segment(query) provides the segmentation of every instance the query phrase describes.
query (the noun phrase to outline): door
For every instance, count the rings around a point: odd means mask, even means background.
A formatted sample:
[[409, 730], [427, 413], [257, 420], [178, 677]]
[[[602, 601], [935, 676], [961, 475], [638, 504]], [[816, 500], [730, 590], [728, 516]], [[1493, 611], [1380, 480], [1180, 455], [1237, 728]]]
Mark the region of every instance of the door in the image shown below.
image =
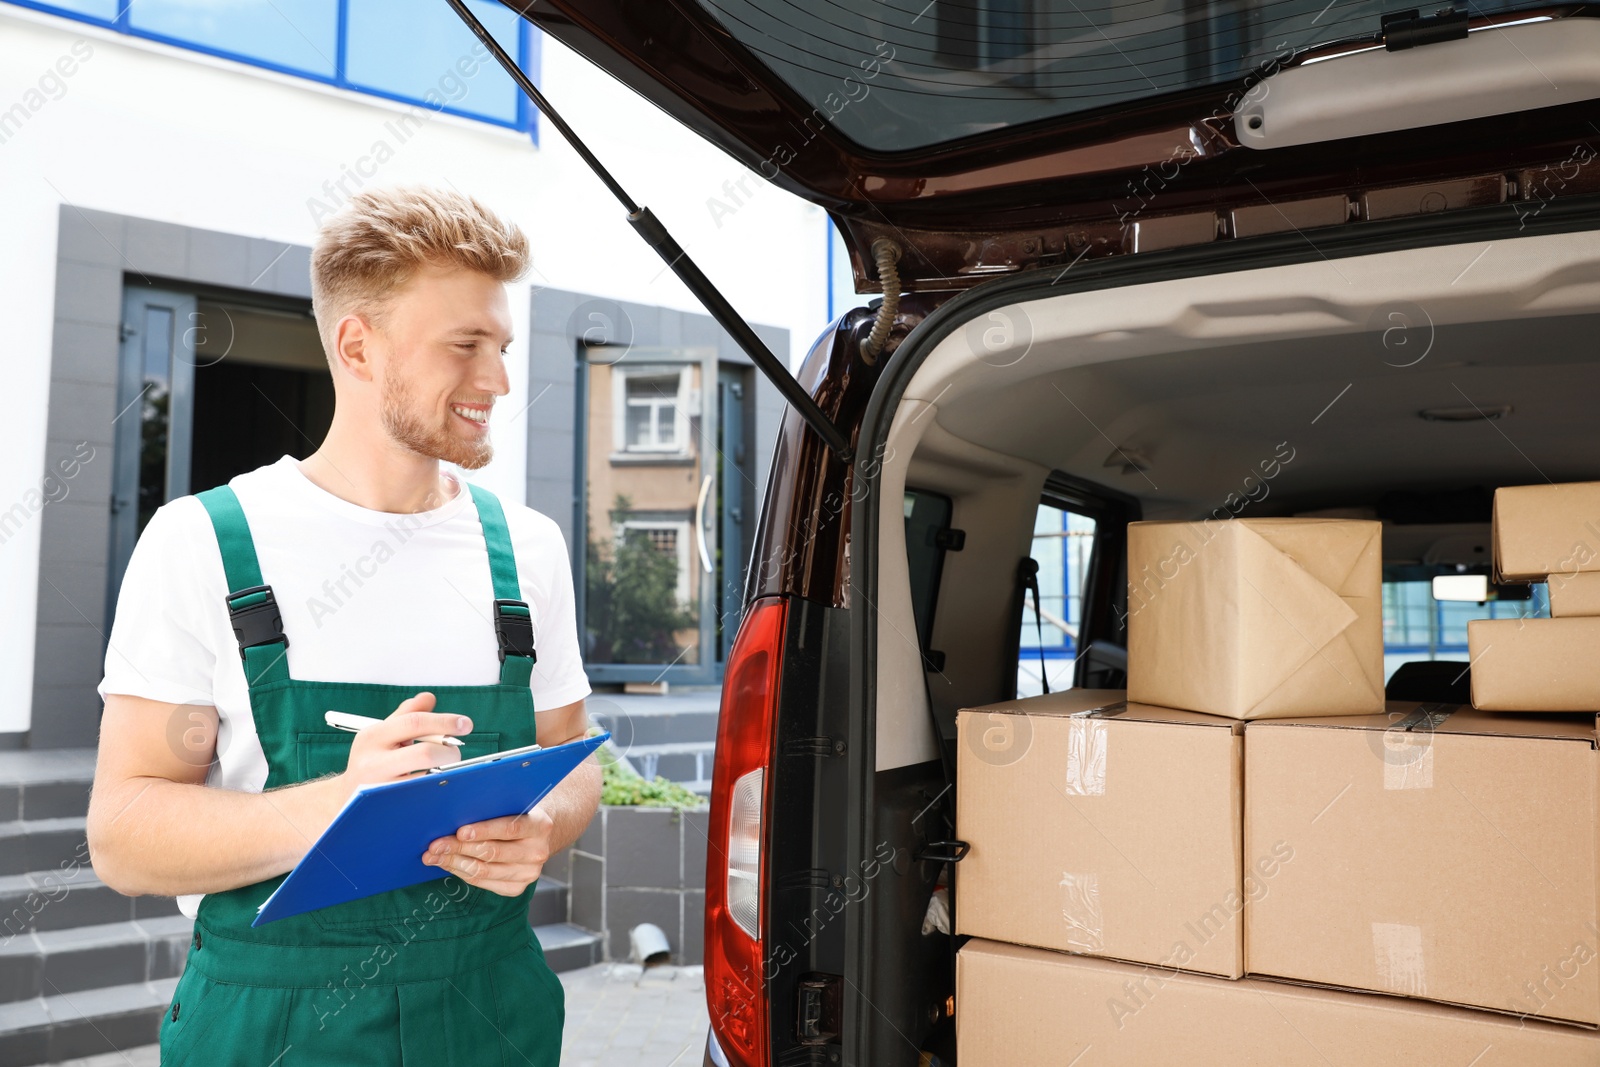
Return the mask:
[[718, 662], [725, 662], [742, 618], [744, 581], [751, 545], [746, 533], [755, 502], [755, 483], [748, 440], [749, 414], [745, 405], [750, 391], [750, 368], [724, 364], [718, 371], [717, 427], [718, 445], [714, 519], [717, 523], [715, 565], [718, 600], [716, 619]]
[[115, 596], [135, 541], [158, 506], [189, 492], [197, 329], [197, 302], [195, 294], [129, 285], [125, 291], [121, 329], [121, 356], [118, 390], [118, 414], [113, 422], [114, 462], [111, 508], [111, 566], [108, 605], [114, 609]]
[[577, 463], [580, 489], [575, 518], [575, 572], [584, 575], [579, 617], [586, 667], [592, 680], [603, 682], [714, 684], [737, 626], [748, 542], [744, 529], [753, 501], [745, 370], [720, 367], [714, 347], [584, 345], [579, 348]]
[[593, 680], [655, 683], [707, 676], [702, 617], [707, 598], [698, 515], [705, 478], [710, 475], [703, 441], [713, 433], [702, 398], [710, 350], [672, 347], [582, 345], [579, 370], [581, 506], [584, 588], [581, 627], [589, 673]]
[[313, 452], [331, 424], [334, 401], [332, 382], [308, 302], [244, 303], [197, 293], [130, 285], [124, 292], [118, 414], [113, 424], [114, 462], [106, 617], [112, 617], [124, 572], [135, 542], [156, 509], [167, 501], [217, 485], [288, 454], [301, 459]]

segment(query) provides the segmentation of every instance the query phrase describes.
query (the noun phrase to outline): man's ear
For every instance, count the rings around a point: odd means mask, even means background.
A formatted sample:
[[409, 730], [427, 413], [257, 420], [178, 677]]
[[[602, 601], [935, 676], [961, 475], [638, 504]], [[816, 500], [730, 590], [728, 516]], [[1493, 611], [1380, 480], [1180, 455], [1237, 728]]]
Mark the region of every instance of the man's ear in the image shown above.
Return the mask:
[[344, 368], [359, 381], [370, 382], [374, 376], [371, 344], [374, 332], [371, 322], [359, 314], [352, 312], [342, 317], [336, 325], [334, 339], [336, 362]]

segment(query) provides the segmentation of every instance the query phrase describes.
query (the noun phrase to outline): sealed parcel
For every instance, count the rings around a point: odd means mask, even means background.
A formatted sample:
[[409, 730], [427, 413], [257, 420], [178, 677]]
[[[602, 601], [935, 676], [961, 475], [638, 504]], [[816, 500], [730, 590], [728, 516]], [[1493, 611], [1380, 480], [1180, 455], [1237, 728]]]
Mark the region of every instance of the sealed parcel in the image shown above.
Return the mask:
[[1245, 842], [1247, 850], [1285, 839], [1295, 851], [1265, 894], [1246, 908], [1247, 969], [1251, 974], [1441, 1001], [1533, 1018], [1600, 1025], [1600, 912], [1597, 908], [1597, 755], [1594, 717], [1497, 715], [1455, 705], [1395, 703], [1380, 717], [1255, 721], [1246, 726]]
[[1371, 714], [1383, 710], [1383, 685], [1381, 524], [1377, 521], [1280, 518], [1190, 522], [1135, 522], [1128, 526], [1128, 696], [1133, 701], [1245, 719], [1306, 715]]
[[1122, 691], [1077, 690], [963, 710], [958, 715], [957, 834], [971, 849], [956, 867], [956, 924], [959, 933], [1077, 953], [1146, 962], [1230, 977], [1243, 973], [1242, 912], [1251, 893], [1262, 892], [1283, 860], [1282, 851], [1241, 858], [1241, 723], [1231, 719], [1128, 703]]

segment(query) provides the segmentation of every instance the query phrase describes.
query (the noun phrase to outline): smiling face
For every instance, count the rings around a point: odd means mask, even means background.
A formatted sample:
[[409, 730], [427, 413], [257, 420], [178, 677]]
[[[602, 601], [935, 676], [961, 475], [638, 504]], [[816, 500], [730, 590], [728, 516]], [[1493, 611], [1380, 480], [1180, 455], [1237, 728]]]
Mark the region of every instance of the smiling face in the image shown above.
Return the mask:
[[513, 334], [504, 285], [487, 275], [461, 268], [427, 265], [386, 299], [383, 311], [371, 325], [374, 376], [380, 392], [379, 414], [383, 429], [394, 443], [409, 451], [471, 470], [487, 465], [493, 454], [487, 423], [494, 400], [510, 391], [503, 356]]

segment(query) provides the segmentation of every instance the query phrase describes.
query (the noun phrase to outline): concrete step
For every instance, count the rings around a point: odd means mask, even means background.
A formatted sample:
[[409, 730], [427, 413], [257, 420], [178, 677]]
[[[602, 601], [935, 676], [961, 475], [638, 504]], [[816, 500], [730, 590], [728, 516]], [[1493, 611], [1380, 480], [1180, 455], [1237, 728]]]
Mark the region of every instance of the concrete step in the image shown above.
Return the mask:
[[89, 861], [85, 830], [86, 818], [81, 814], [76, 816], [21, 819], [0, 823], [0, 876], [88, 865]]
[[149, 896], [126, 897], [102, 884], [86, 859], [69, 867], [0, 876], [0, 945], [30, 930], [58, 930], [72, 927], [180, 915], [175, 897]]
[[[548, 964], [556, 972], [569, 971], [592, 965], [602, 961], [602, 947], [600, 935], [573, 924], [563, 922], [534, 926], [534, 932], [539, 941]], [[5, 1063], [4, 1057], [0, 1055], [0, 1063]]]
[[89, 788], [94, 774], [96, 751], [91, 748], [49, 750], [12, 750], [0, 752], [0, 823], [26, 819], [39, 819], [83, 815], [87, 813]]
[[658, 775], [674, 782], [693, 782], [709, 780], [713, 772], [714, 742], [678, 742], [658, 744], [635, 744], [623, 752], [632, 767], [648, 781]]
[[81, 816], [87, 814], [90, 782], [86, 781], [26, 783], [0, 783], [0, 820], [33, 819], [66, 816]]
[[42, 931], [30, 931], [13, 938], [0, 947], [0, 1001], [7, 1003], [170, 977], [181, 974], [192, 934], [193, 921], [183, 915]]
[[123, 1050], [158, 1042], [160, 1020], [168, 1008], [179, 977], [164, 978], [0, 1004], [0, 1063], [10, 1067], [25, 1067]]
[[569, 892], [566, 884], [550, 877], [541, 877], [535, 886], [535, 892], [529, 908], [529, 924], [536, 927], [547, 924], [563, 923], [567, 921]]

